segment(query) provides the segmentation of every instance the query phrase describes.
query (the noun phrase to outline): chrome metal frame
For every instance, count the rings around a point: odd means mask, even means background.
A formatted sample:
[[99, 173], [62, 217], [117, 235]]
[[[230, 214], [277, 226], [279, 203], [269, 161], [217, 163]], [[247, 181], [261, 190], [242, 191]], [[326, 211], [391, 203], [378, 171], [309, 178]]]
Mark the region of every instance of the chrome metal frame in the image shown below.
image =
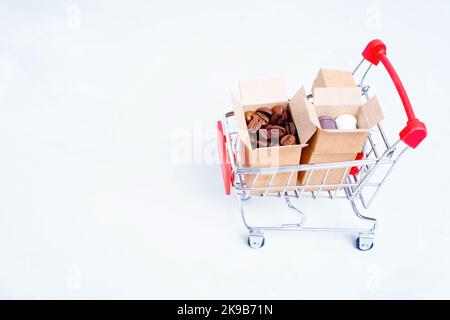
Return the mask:
[[[377, 224], [377, 219], [363, 215], [358, 208], [368, 209], [377, 194], [401, 156], [405, 153], [408, 147], [400, 140], [390, 144], [380, 123], [369, 134], [362, 151], [364, 158], [359, 160], [335, 163], [323, 163], [323, 164], [257, 168], [244, 166], [241, 157], [238, 147], [239, 136], [237, 130], [232, 130], [233, 112], [228, 112], [222, 122], [226, 139], [226, 146], [230, 161], [232, 172], [232, 191], [238, 199], [241, 213], [244, 224], [249, 231], [249, 245], [254, 248], [260, 248], [264, 243], [264, 231], [324, 231], [358, 233], [358, 247], [362, 250], [371, 249]], [[356, 217], [371, 223], [371, 228], [316, 227], [312, 226], [305, 226], [305, 214], [293, 205], [290, 199], [294, 198], [301, 199], [305, 197], [337, 199], [347, 199], [350, 203]], [[301, 219], [296, 223], [267, 226], [252, 226], [247, 222], [245, 212], [244, 203], [252, 197], [273, 197], [284, 198], [289, 209], [298, 215]], [[361, 88], [361, 93], [367, 101], [370, 99], [369, 92], [370, 87], [364, 84], [367, 75], [372, 65], [369, 65], [365, 71], [358, 86]], [[340, 183], [327, 183], [328, 173], [334, 169], [345, 169]], [[309, 172], [305, 185], [290, 185], [291, 177], [301, 172]], [[322, 180], [320, 184], [309, 184], [309, 179], [313, 172], [326, 170]], [[284, 185], [272, 185], [275, 175], [281, 173], [289, 174]], [[262, 175], [270, 177], [268, 185], [263, 187], [255, 187], [254, 182]], [[382, 166], [387, 167], [387, 171], [378, 178], [374, 175]], [[348, 174], [353, 167], [361, 168], [358, 174], [352, 175]], [[252, 182], [245, 183], [249, 174], [253, 177]], [[364, 59], [353, 72], [354, 75], [363, 64]], [[381, 140], [381, 145], [375, 144], [376, 140]]]

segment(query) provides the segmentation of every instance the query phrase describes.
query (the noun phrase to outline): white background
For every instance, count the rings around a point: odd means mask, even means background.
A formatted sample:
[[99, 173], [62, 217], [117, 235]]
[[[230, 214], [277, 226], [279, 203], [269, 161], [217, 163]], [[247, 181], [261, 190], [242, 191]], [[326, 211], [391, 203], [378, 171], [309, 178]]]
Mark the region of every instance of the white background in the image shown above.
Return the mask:
[[[448, 148], [450, 109], [448, 101], [450, 6], [449, 1], [286, 1], [3, 1], [0, 5], [0, 298], [437, 298], [450, 298], [450, 231]], [[429, 126], [429, 138], [417, 149], [406, 154], [368, 213], [381, 219], [374, 250], [362, 253], [354, 248], [354, 235], [287, 233], [268, 233], [264, 249], [249, 249], [235, 198], [225, 196], [216, 157], [215, 124], [230, 109], [229, 90], [236, 92], [238, 80], [281, 75], [286, 76], [290, 96], [304, 83], [308, 89], [320, 67], [353, 70], [367, 41], [379, 37], [387, 43], [391, 60], [405, 83], [418, 116]], [[386, 118], [384, 125], [393, 141], [406, 121], [400, 101], [382, 66], [368, 77], [382, 104]], [[352, 212], [348, 203], [326, 201], [306, 201], [302, 207], [312, 222], [334, 224], [345, 222]], [[282, 216], [286, 211], [279, 200], [260, 204], [252, 199], [256, 213]]]

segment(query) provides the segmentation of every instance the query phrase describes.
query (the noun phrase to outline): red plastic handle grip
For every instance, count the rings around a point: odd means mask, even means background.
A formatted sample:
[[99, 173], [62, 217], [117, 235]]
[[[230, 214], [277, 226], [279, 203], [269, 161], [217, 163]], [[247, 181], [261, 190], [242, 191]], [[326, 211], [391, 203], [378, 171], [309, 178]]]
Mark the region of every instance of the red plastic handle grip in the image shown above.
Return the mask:
[[231, 166], [229, 158], [226, 147], [226, 138], [223, 132], [222, 122], [218, 120], [217, 125], [218, 150], [218, 151], [224, 183], [226, 195], [230, 195], [231, 185]]
[[377, 66], [381, 60], [391, 78], [398, 92], [404, 107], [408, 119], [406, 127], [400, 132], [400, 139], [412, 148], [416, 148], [427, 136], [427, 130], [425, 124], [416, 118], [408, 96], [402, 82], [386, 54], [386, 46], [382, 41], [377, 39], [370, 42], [362, 53], [364, 59]]

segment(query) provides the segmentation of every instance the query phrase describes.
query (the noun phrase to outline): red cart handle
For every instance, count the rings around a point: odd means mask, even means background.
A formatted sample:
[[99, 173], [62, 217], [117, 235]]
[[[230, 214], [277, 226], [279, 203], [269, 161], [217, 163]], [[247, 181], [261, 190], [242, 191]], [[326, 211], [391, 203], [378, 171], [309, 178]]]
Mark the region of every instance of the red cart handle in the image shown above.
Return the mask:
[[372, 64], [377, 65], [381, 61], [385, 67], [393, 82], [399, 94], [403, 104], [408, 120], [406, 127], [400, 132], [400, 139], [410, 147], [415, 148], [424, 140], [427, 135], [427, 130], [425, 124], [416, 118], [408, 96], [404, 87], [397, 73], [386, 55], [386, 45], [380, 40], [373, 40], [366, 47], [362, 54], [364, 58]]
[[221, 164], [221, 168], [224, 182], [226, 195], [230, 195], [231, 183], [231, 166], [229, 158], [226, 147], [226, 138], [223, 132], [222, 122], [218, 120], [217, 125], [218, 150], [219, 155], [219, 159]]

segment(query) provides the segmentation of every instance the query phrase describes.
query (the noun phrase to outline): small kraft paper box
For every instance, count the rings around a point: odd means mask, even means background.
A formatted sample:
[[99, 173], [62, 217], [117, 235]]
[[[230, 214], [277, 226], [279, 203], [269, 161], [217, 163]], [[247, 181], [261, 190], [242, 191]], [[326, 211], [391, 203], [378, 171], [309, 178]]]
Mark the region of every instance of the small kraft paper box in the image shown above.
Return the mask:
[[[383, 114], [377, 98], [373, 97], [363, 105], [360, 88], [356, 87], [315, 87], [313, 93], [313, 104], [308, 100], [303, 91], [297, 99], [300, 111], [301, 109], [300, 125], [306, 133], [304, 137], [309, 146], [302, 151], [301, 164], [310, 164], [331, 163], [355, 160], [357, 155], [362, 149], [370, 129], [383, 119]], [[326, 170], [310, 172], [300, 172], [298, 179], [298, 185], [338, 185], [345, 181], [349, 171], [344, 168], [330, 170], [324, 182]], [[357, 118], [357, 130], [330, 130], [322, 129], [318, 117], [323, 116], [329, 116], [335, 118], [343, 114], [350, 114]], [[338, 187], [323, 187], [324, 191], [336, 189]], [[308, 191], [313, 191], [319, 189], [318, 188], [304, 189]]]
[[312, 92], [314, 92], [314, 89], [320, 87], [357, 87], [353, 77], [352, 73], [348, 71], [335, 70], [329, 69], [320, 69], [314, 82], [312, 88]]
[[[231, 98], [240, 139], [239, 144], [242, 165], [245, 167], [268, 167], [295, 166], [299, 165], [302, 150], [306, 145], [301, 143], [305, 140], [300, 131], [300, 110], [289, 103], [287, 96], [287, 89], [283, 78], [267, 78], [269, 79], [242, 81], [239, 84], [241, 101], [231, 94]], [[255, 111], [262, 107], [272, 108], [277, 105], [281, 105], [287, 109], [297, 129], [297, 145], [283, 146], [276, 146], [264, 148], [253, 148], [251, 143], [246, 121], [245, 116], [245, 111]], [[250, 192], [252, 194], [258, 194], [266, 192], [263, 188], [270, 186], [270, 192], [281, 192], [285, 188], [274, 188], [272, 187], [296, 186], [298, 175], [296, 171], [291, 175], [290, 173], [262, 174], [258, 176], [255, 174], [246, 174], [244, 178], [247, 187], [260, 188], [261, 192], [257, 191]]]

